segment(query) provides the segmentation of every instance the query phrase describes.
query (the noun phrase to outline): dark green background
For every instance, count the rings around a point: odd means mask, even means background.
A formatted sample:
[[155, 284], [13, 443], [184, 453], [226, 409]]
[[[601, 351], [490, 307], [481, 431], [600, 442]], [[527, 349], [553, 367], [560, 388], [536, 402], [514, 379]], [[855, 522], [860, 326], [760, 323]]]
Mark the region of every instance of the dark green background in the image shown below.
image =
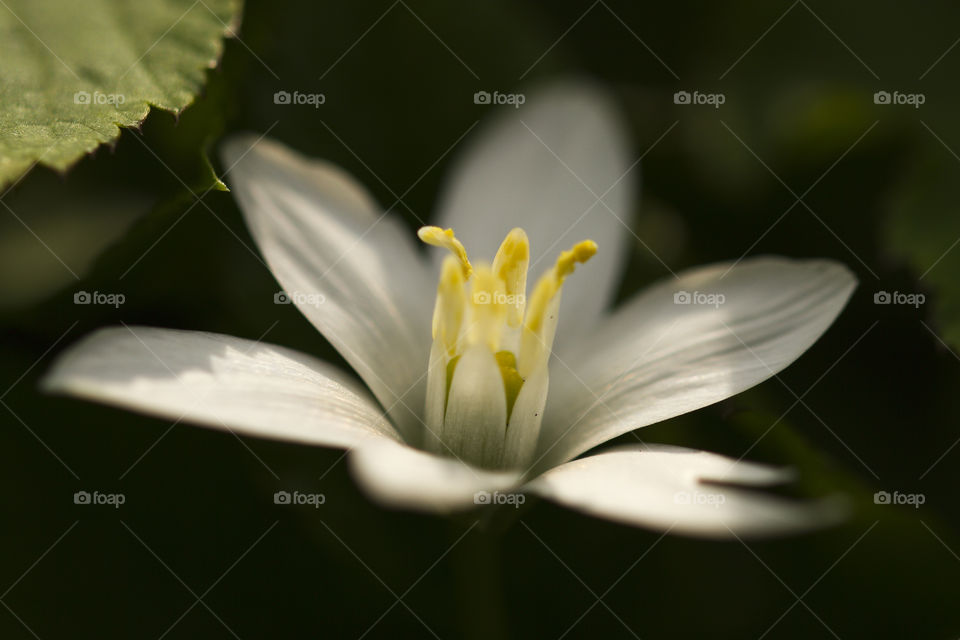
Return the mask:
[[[221, 66], [209, 72], [205, 94], [179, 117], [157, 113], [63, 177], [37, 170], [2, 199], [28, 225], [41, 224], [46, 209], [27, 196], [35, 192], [81, 210], [83, 195], [133, 192], [156, 205], [75, 280], [2, 311], [0, 468], [4, 517], [0, 546], [0, 636], [54, 638], [227, 638], [294, 637], [360, 637], [431, 637], [490, 637], [502, 629], [510, 637], [956, 638], [959, 632], [960, 512], [956, 496], [960, 425], [958, 338], [960, 245], [925, 273], [960, 235], [958, 94], [960, 9], [945, 2], [750, 3], [520, 2], [248, 2], [240, 38], [229, 42]], [[780, 377], [719, 405], [645, 429], [642, 437], [798, 466], [802, 496], [846, 493], [855, 513], [846, 524], [821, 533], [771, 541], [715, 542], [673, 537], [594, 520], [544, 502], [495, 518], [483, 534], [475, 527], [445, 555], [472, 522], [381, 510], [357, 492], [340, 452], [246, 439], [37, 393], [37, 381], [60, 350], [94, 328], [119, 322], [214, 331], [281, 344], [337, 360], [337, 355], [294, 308], [271, 304], [277, 285], [259, 259], [230, 194], [213, 190], [201, 151], [231, 130], [265, 132], [307, 153], [339, 162], [370, 187], [386, 207], [409, 189], [393, 211], [411, 224], [431, 219], [435, 198], [455, 149], [431, 167], [491, 107], [472, 104], [476, 90], [523, 91], [527, 83], [570, 74], [591, 75], [609, 85], [629, 119], [637, 154], [643, 153], [643, 195], [635, 232], [673, 271], [745, 253], [834, 258], [855, 270], [861, 283], [840, 319], [814, 347]], [[668, 273], [638, 242], [622, 287], [625, 295]], [[274, 491], [298, 489], [327, 495], [319, 510], [274, 506]], [[126, 494], [120, 510], [73, 505], [72, 494], [81, 489]], [[124, 293], [122, 308], [73, 305], [76, 290]], [[873, 305], [875, 291], [924, 292], [921, 308]], [[722, 108], [674, 105], [677, 90], [724, 93]], [[873, 505], [878, 489], [926, 496], [920, 509]], [[323, 107], [274, 105], [278, 90], [325, 93]], [[923, 107], [875, 105], [874, 91], [924, 93]], [[38, 239], [14, 222], [4, 233], [60, 270]], [[8, 269], [1, 277], [29, 289], [34, 270]], [[75, 235], [79, 249], [101, 232]]]

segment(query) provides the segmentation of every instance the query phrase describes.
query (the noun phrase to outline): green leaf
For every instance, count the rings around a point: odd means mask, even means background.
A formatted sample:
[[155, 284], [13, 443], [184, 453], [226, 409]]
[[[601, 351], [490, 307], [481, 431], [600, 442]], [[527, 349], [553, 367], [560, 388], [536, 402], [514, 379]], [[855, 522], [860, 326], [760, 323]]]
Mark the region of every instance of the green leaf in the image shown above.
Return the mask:
[[43, 0], [6, 0], [0, 8], [0, 52], [3, 62], [0, 68], [0, 188], [39, 163], [61, 171], [100, 145], [117, 139], [121, 127], [135, 126], [146, 117], [151, 106], [178, 113], [191, 103], [203, 85], [205, 70], [214, 66], [223, 50], [223, 36], [232, 34], [234, 22], [239, 16], [240, 0], [152, 0], [146, 3], [123, 0]]

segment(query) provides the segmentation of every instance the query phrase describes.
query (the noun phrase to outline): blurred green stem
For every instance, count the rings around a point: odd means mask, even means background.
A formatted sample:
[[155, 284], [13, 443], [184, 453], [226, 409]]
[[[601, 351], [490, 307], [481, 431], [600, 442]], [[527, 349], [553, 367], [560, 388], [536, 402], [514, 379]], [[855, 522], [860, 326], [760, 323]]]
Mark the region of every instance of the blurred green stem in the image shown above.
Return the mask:
[[450, 553], [454, 576], [461, 633], [461, 637], [471, 640], [507, 638], [504, 615], [501, 554], [501, 537], [498, 532], [490, 531], [481, 523], [476, 522], [458, 525], [453, 531], [452, 542], [463, 536]]

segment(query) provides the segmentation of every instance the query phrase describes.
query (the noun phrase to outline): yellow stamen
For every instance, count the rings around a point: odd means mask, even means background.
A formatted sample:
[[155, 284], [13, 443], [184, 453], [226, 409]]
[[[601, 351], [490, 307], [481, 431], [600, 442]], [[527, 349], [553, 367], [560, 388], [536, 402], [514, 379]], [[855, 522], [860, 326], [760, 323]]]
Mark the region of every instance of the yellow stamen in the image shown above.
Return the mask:
[[454, 256], [447, 256], [443, 262], [434, 312], [433, 321], [433, 339], [440, 339], [451, 356], [456, 352], [466, 306], [465, 278], [460, 264]]
[[[427, 447], [433, 452], [454, 454], [470, 463], [492, 468], [522, 467], [533, 457], [541, 423], [548, 382], [549, 362], [556, 331], [562, 289], [565, 279], [597, 253], [597, 244], [588, 239], [561, 253], [552, 267], [537, 281], [527, 305], [526, 292], [530, 253], [529, 239], [521, 228], [511, 230], [500, 246], [492, 265], [487, 263], [470, 264], [463, 244], [455, 236], [453, 230], [427, 225], [417, 232], [422, 242], [448, 250], [451, 255], [444, 255], [433, 314], [433, 341], [426, 393]], [[460, 383], [454, 388], [454, 381], [486, 378], [493, 372], [489, 370], [491, 355], [504, 385]], [[517, 404], [526, 385], [532, 385], [521, 406]], [[456, 372], [468, 366], [463, 379]]]
[[550, 302], [561, 289], [565, 278], [573, 272], [577, 263], [586, 263], [598, 250], [597, 244], [591, 240], [586, 240], [577, 244], [568, 251], [562, 252], [552, 270], [541, 277], [534, 290], [526, 318], [525, 326], [529, 330], [535, 332], [540, 331], [543, 325], [545, 313]]
[[507, 322], [512, 327], [519, 327], [522, 322], [525, 304], [526, 283], [529, 260], [529, 243], [526, 233], [520, 228], [514, 228], [507, 236], [499, 248], [493, 263], [493, 271], [503, 282], [505, 286], [507, 311]]
[[505, 297], [503, 282], [488, 265], [480, 265], [474, 271], [472, 279], [472, 314], [470, 328], [470, 344], [485, 343], [494, 352], [498, 351], [506, 312], [504, 303]]
[[456, 238], [452, 229], [443, 230], [442, 228], [434, 226], [424, 226], [419, 229], [417, 233], [419, 238], [425, 243], [430, 245], [448, 249], [458, 260], [463, 272], [464, 278], [468, 278], [472, 275], [473, 269], [468, 259], [464, 245]]
[[[492, 267], [488, 265], [471, 266], [464, 245], [455, 237], [453, 230], [425, 225], [417, 233], [425, 243], [447, 249], [452, 254], [444, 260], [433, 319], [433, 338], [440, 341], [450, 358], [462, 354], [463, 346], [484, 343], [494, 354], [501, 350], [501, 342], [505, 340], [516, 350], [519, 379], [524, 379], [538, 367], [545, 363], [553, 343], [559, 297], [565, 278], [574, 272], [577, 264], [583, 264], [592, 258], [599, 248], [592, 240], [581, 241], [559, 255], [555, 264], [537, 283], [527, 305], [525, 293], [530, 254], [527, 234], [520, 228], [512, 229], [499, 248]], [[514, 332], [503, 332], [520, 327], [519, 345]], [[470, 284], [469, 301], [466, 289]]]
[[518, 372], [524, 379], [545, 363], [552, 347], [556, 325], [557, 306], [564, 279], [574, 271], [576, 264], [588, 261], [597, 252], [597, 244], [591, 240], [586, 240], [574, 246], [571, 250], [562, 252], [553, 268], [541, 277], [534, 289], [527, 312], [518, 355]]

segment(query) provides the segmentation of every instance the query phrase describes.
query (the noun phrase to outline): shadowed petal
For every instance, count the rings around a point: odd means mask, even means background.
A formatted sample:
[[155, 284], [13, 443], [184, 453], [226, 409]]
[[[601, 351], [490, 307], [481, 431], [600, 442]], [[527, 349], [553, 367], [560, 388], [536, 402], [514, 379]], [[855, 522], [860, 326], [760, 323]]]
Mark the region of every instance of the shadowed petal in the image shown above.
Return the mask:
[[650, 529], [700, 537], [725, 538], [736, 536], [767, 536], [790, 533], [824, 526], [840, 521], [844, 512], [842, 503], [831, 499], [814, 502], [801, 502], [728, 485], [763, 486], [788, 480], [791, 474], [784, 470], [748, 462], [740, 462], [712, 453], [662, 445], [637, 445], [613, 450], [566, 463], [548, 471], [524, 489], [591, 515]]
[[479, 492], [508, 491], [516, 487], [520, 479], [520, 473], [482, 470], [466, 464], [457, 459], [438, 456], [397, 443], [381, 442], [353, 450], [348, 459], [357, 482], [373, 500], [386, 506], [436, 512], [446, 512], [469, 509], [485, 503], [483, 497], [475, 498]]

